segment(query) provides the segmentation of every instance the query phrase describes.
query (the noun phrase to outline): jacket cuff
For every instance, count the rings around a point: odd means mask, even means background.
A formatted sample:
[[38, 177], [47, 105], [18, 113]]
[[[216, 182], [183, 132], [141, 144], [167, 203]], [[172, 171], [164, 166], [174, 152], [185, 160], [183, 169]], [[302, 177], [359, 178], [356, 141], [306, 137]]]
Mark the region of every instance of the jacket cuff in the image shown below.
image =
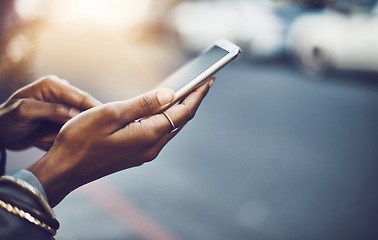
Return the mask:
[[[12, 234], [18, 232], [18, 228], [24, 228], [26, 222], [29, 227], [35, 227], [46, 230], [41, 232], [47, 232], [54, 236], [59, 227], [59, 223], [56, 219], [55, 215], [42, 193], [38, 190], [36, 186], [43, 190], [41, 185], [36, 177], [28, 171], [22, 170], [11, 176], [4, 176], [0, 177], [0, 207], [3, 211], [0, 211], [0, 221], [7, 222], [7, 224], [14, 224], [14, 230], [10, 231]], [[0, 235], [2, 237], [1, 232], [7, 230], [0, 227]], [[36, 234], [41, 233], [38, 230]]]
[[6, 152], [5, 148], [0, 147], [0, 176], [1, 176], [5, 174], [6, 158]]
[[28, 170], [22, 169], [14, 174], [13, 177], [24, 181], [28, 183], [37, 189], [43, 196], [48, 203], [48, 199], [46, 194], [42, 185], [36, 176]]

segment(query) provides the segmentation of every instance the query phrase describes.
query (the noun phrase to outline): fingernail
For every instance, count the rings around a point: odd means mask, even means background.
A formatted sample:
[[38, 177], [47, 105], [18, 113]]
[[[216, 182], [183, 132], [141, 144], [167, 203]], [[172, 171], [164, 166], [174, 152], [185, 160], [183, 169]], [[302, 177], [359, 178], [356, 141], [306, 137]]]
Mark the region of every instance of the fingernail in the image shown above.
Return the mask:
[[164, 90], [160, 90], [157, 94], [157, 97], [159, 101], [162, 106], [167, 104], [173, 101], [174, 97], [174, 91], [170, 89], [162, 89]]
[[215, 81], [215, 78], [214, 77], [210, 79], [209, 82], [209, 87], [212, 87]]
[[80, 111], [79, 110], [75, 108], [71, 108], [69, 111], [69, 113], [68, 113], [71, 118], [72, 118], [78, 115], [79, 113], [80, 115]]

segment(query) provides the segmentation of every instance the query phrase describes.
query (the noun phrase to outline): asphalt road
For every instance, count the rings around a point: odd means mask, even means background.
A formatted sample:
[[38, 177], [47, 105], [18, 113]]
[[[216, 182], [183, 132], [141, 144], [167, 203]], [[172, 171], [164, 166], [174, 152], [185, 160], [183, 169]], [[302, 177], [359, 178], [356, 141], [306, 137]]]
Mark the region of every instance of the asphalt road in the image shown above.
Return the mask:
[[278, 240], [327, 239], [378, 239], [378, 174], [378, 78], [335, 74], [325, 77], [307, 76], [289, 65], [280, 63], [254, 64], [241, 60], [218, 73], [216, 82], [196, 116], [174, 140], [168, 144], [156, 160], [141, 167], [115, 174], [76, 191], [66, 198], [55, 210], [62, 226], [56, 238], [61, 240], [84, 239], [98, 240], [145, 239], [205, 239], [209, 240], [236, 239]]

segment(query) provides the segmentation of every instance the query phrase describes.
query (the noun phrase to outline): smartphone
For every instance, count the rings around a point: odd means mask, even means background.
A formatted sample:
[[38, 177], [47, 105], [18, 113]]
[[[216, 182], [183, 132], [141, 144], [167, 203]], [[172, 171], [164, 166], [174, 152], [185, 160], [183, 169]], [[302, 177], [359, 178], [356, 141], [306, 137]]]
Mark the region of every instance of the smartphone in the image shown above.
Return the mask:
[[175, 90], [175, 98], [171, 105], [167, 107], [167, 108], [179, 102], [217, 72], [218, 71], [229, 63], [238, 56], [241, 51], [239, 47], [229, 41], [221, 38], [220, 40], [216, 41], [214, 45], [209, 47], [201, 54], [187, 63], [167, 77], [158, 88], [169, 88]]

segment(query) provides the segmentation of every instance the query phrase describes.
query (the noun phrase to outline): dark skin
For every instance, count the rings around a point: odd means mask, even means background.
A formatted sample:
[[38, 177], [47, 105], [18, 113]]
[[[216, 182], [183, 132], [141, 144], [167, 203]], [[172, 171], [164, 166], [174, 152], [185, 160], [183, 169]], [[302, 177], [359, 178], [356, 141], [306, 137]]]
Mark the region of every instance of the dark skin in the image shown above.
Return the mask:
[[4, 103], [0, 107], [0, 144], [8, 149], [19, 150], [25, 149], [32, 146], [38, 147], [44, 150], [48, 150], [51, 146], [61, 126], [73, 117], [80, 113], [80, 112], [101, 104], [100, 102], [88, 94], [70, 85], [66, 80], [60, 79], [56, 76], [46, 76], [18, 90]]
[[[12, 104], [7, 104], [8, 100], [0, 109], [0, 121], [13, 127], [13, 134], [9, 131], [3, 130], [12, 141], [6, 141], [7, 137], [2, 139], [7, 147], [22, 141], [21, 147], [33, 144], [37, 146], [42, 142], [43, 148], [50, 148], [44, 156], [28, 168], [40, 181], [44, 188], [51, 206], [55, 206], [72, 191], [85, 184], [115, 172], [141, 165], [156, 158], [162, 149], [179, 131], [171, 132], [172, 128], [170, 121], [160, 112], [174, 100], [174, 92], [169, 89], [160, 89], [149, 92], [129, 100], [109, 103], [100, 105], [98, 101], [84, 93], [80, 94], [74, 93], [78, 89], [73, 88], [69, 91], [47, 91], [53, 95], [34, 94], [39, 96], [28, 97], [44, 103], [62, 104], [52, 107], [40, 103], [32, 112], [28, 108], [16, 114], [9, 114], [12, 110]], [[215, 80], [210, 78], [206, 83], [187, 96], [182, 102], [165, 111], [170, 117], [176, 126], [180, 129], [193, 118], [200, 104]], [[34, 134], [43, 121], [47, 121], [58, 125], [64, 124], [60, 131], [41, 136]], [[45, 106], [49, 109], [47, 114], [34, 112]], [[12, 116], [16, 118], [20, 124], [12, 124]], [[60, 117], [54, 117], [51, 111], [57, 113]], [[23, 139], [34, 139], [26, 141], [27, 145]], [[17, 98], [12, 99], [25, 99], [21, 97]], [[37, 88], [42, 87], [37, 84]]]

